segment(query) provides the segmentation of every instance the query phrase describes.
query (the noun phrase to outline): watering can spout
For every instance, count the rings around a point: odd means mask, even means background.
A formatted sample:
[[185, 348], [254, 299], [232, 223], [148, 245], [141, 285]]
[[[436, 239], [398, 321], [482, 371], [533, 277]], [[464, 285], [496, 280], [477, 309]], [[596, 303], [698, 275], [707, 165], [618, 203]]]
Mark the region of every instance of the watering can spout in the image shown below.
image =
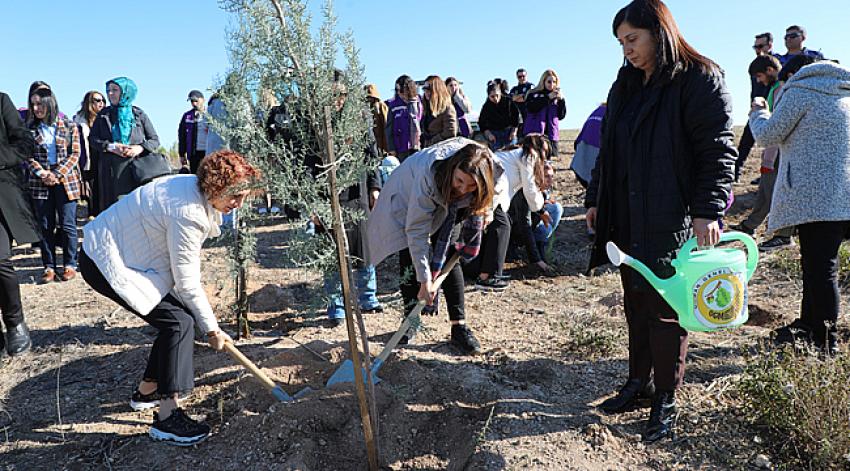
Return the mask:
[[655, 275], [645, 264], [623, 252], [615, 243], [609, 241], [606, 245], [606, 251], [610, 261], [616, 266], [624, 264], [635, 270], [645, 278], [650, 284], [667, 302], [672, 304], [669, 298], [675, 292], [674, 285], [677, 284], [676, 276], [666, 279], [662, 279]]

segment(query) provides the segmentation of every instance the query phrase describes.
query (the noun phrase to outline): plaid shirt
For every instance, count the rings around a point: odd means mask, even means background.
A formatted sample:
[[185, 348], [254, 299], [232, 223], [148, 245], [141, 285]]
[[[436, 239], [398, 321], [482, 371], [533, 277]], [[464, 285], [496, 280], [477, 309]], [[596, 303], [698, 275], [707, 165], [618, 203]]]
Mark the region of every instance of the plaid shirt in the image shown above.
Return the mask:
[[[32, 199], [44, 200], [49, 198], [49, 189], [36, 174], [42, 170], [52, 171], [64, 186], [68, 199], [72, 201], [80, 199], [81, 187], [80, 172], [78, 166], [80, 154], [80, 135], [77, 125], [73, 123], [66, 124], [66, 120], [59, 118], [56, 123], [56, 133], [55, 140], [57, 164], [50, 166], [48, 162], [48, 150], [45, 145], [37, 144], [33, 156], [29, 161], [28, 184]], [[68, 143], [69, 133], [71, 138], [70, 155]], [[37, 131], [37, 127], [30, 127], [32, 129]]]

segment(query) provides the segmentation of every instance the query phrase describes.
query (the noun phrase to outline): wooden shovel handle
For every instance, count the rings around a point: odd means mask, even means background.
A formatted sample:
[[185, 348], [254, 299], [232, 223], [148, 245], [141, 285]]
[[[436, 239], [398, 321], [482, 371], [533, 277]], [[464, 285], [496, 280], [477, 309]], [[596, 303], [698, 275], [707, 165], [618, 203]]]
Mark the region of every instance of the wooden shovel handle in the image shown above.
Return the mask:
[[[413, 319], [420, 315], [426, 304], [421, 299], [404, 320], [400, 327], [390, 339], [383, 350], [375, 360], [375, 363], [382, 363], [386, 360], [398, 343], [403, 335], [407, 333], [411, 325]], [[455, 253], [446, 264], [439, 275], [434, 281], [435, 289], [440, 287], [442, 283], [454, 267], [459, 260], [459, 254]]]
[[245, 356], [230, 342], [225, 342], [224, 349], [238, 362], [246, 368], [269, 389], [273, 389], [277, 386], [273, 380], [272, 380], [249, 359]]

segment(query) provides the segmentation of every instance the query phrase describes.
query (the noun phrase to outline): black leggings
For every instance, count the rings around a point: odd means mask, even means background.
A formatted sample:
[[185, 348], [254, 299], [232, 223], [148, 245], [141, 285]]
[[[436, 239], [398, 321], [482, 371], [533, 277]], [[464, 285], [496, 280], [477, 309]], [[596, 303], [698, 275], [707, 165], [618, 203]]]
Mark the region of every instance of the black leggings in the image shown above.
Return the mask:
[[[460, 263], [457, 263], [442, 283], [441, 289], [445, 297], [450, 320], [463, 320], [465, 316], [464, 289], [464, 278]], [[410, 312], [416, 306], [420, 284], [417, 280], [410, 253], [407, 248], [399, 252], [400, 286], [406, 314]], [[447, 261], [455, 251], [451, 247], [447, 256]]]
[[468, 277], [473, 278], [482, 273], [490, 275], [502, 275], [511, 234], [511, 221], [501, 207], [496, 207], [493, 213], [493, 220], [487, 227], [484, 232], [479, 256], [467, 263], [464, 270]]
[[24, 319], [21, 300], [19, 283], [11, 258], [12, 254], [11, 247], [12, 239], [10, 231], [5, 223], [2, 214], [0, 214], [0, 312], [2, 312], [2, 318], [7, 330], [20, 324]]
[[812, 329], [815, 342], [823, 344], [829, 336], [834, 336], [839, 312], [838, 259], [839, 247], [850, 226], [850, 221], [831, 221], [802, 224], [797, 226], [800, 244], [803, 285], [803, 292], [801, 310], [801, 321]]
[[194, 316], [171, 294], [166, 295], [148, 315], [144, 316], [136, 312], [111, 287], [97, 266], [82, 250], [79, 259], [80, 273], [88, 285], [98, 293], [113, 300], [127, 310], [139, 316], [146, 322], [157, 329], [158, 333], [151, 350], [143, 377], [145, 381], [157, 382], [157, 392], [164, 396], [170, 396], [176, 393], [188, 393], [194, 387], [193, 359], [194, 336]]

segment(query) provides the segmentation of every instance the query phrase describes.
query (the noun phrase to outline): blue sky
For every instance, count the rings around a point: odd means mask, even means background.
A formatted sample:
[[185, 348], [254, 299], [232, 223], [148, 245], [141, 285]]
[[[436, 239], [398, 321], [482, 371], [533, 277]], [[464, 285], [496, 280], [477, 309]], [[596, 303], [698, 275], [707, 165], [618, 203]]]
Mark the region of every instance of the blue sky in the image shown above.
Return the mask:
[[[498, 76], [514, 82], [516, 67], [526, 67], [534, 83], [545, 68], [554, 68], [560, 75], [569, 113], [561, 128], [577, 128], [606, 95], [623, 57], [610, 31], [612, 18], [625, 1], [597, 0], [534, 2], [492, 0], [487, 2], [438, 0], [423, 2], [380, 0], [340, 0], [334, 3], [341, 27], [354, 32], [369, 81], [377, 84], [384, 99], [389, 98], [395, 78], [403, 72], [419, 79], [431, 74], [458, 76], [477, 111], [485, 99], [485, 83]], [[166, 147], [176, 140], [178, 118], [189, 108], [186, 98], [190, 89], [206, 90], [227, 70], [226, 27], [233, 19], [212, 0], [148, 0], [141, 2], [90, 0], [83, 2], [48, 0], [34, 6], [31, 2], [4, 0], [0, 4], [0, 28], [4, 33], [0, 89], [10, 95], [17, 106], [25, 106], [27, 88], [33, 80], [44, 80], [53, 86], [64, 113], [74, 114], [86, 90], [104, 90], [106, 80], [123, 74], [134, 79], [140, 88], [135, 104], [147, 111]], [[809, 30], [806, 45], [850, 65], [845, 21], [835, 16], [847, 9], [844, 1], [810, 0], [806, 2], [781, 0], [767, 2], [724, 0], [697, 2], [690, 0], [668, 0], [668, 4], [688, 41], [727, 70], [727, 82], [733, 95], [736, 122], [744, 123], [748, 107], [750, 83], [745, 70], [754, 56], [751, 48], [754, 33], [770, 31], [776, 36], [775, 51], [784, 52], [782, 35], [786, 26], [799, 23]]]

